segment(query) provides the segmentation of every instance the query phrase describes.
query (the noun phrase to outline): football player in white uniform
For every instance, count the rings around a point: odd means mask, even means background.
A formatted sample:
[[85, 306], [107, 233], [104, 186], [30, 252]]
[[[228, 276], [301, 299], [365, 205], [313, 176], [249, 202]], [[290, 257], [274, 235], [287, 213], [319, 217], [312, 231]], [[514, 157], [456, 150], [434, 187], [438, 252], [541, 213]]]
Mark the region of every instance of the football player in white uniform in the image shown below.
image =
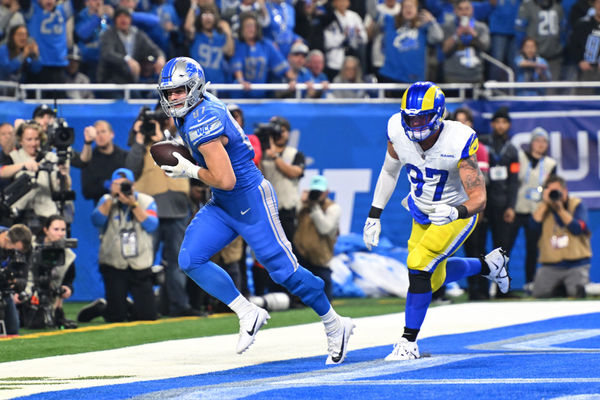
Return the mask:
[[484, 178], [479, 168], [475, 154], [478, 148], [478, 140], [474, 130], [456, 121], [443, 121], [445, 110], [445, 97], [441, 89], [431, 82], [418, 82], [411, 85], [404, 93], [400, 112], [395, 114], [389, 120], [387, 153], [376, 186], [370, 212], [365, 224], [363, 238], [368, 249], [378, 245], [381, 228], [380, 217], [395, 188], [401, 167], [405, 167], [411, 186], [410, 194], [403, 200], [403, 204], [411, 213], [413, 220], [412, 230], [408, 243], [409, 286], [406, 304], [404, 333], [392, 352], [384, 359], [388, 361], [414, 359], [420, 357], [416, 339], [431, 300], [432, 293], [445, 284], [479, 273], [496, 282], [503, 293], [508, 291], [510, 281], [506, 269], [508, 258], [500, 247], [480, 259], [451, 257], [473, 230], [477, 222], [477, 213], [485, 208], [486, 194]]

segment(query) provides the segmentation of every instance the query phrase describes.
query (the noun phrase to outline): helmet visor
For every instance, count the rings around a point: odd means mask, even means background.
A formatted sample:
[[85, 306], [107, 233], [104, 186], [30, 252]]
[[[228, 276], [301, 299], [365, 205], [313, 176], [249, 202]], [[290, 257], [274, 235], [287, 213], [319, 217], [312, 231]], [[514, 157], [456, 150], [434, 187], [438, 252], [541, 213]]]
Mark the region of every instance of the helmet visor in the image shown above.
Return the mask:
[[405, 123], [409, 128], [419, 130], [417, 129], [427, 128], [428, 126], [435, 116], [435, 112], [431, 112], [429, 113], [420, 114], [414, 115], [410, 115], [406, 113], [403, 113], [403, 118]]

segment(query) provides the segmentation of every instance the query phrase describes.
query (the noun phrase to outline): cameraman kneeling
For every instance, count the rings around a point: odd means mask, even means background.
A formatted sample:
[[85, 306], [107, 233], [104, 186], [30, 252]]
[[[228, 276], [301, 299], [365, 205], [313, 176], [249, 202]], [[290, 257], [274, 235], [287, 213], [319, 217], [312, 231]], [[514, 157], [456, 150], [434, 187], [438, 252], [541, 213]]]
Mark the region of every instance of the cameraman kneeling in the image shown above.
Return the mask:
[[[99, 257], [100, 271], [103, 277], [105, 287], [106, 307], [103, 314], [106, 322], [121, 322], [127, 320], [153, 320], [157, 319], [156, 304], [153, 289], [153, 275], [151, 269], [154, 257], [152, 232], [158, 228], [158, 221], [155, 201], [151, 196], [132, 190], [134, 177], [133, 172], [125, 168], [119, 168], [112, 173], [111, 194], [104, 194], [92, 214], [92, 223], [101, 230], [100, 250]], [[128, 292], [133, 296], [133, 315], [128, 316]]]
[[43, 237], [35, 247], [33, 261], [33, 286], [42, 307], [48, 307], [52, 318], [51, 325], [58, 328], [73, 329], [77, 328], [76, 322], [65, 318], [63, 307], [63, 301], [71, 297], [73, 290], [73, 282], [75, 278], [75, 254], [67, 245], [65, 241], [67, 229], [67, 224], [64, 218], [58, 215], [53, 215], [48, 218], [43, 226]]
[[32, 235], [30, 230], [24, 225], [20, 224], [16, 224], [8, 228], [0, 226], [0, 249], [1, 253], [0, 260], [0, 320], [3, 320], [5, 325], [5, 332], [0, 331], [0, 333], [11, 334], [18, 334], [20, 325], [19, 316], [15, 304], [18, 300], [18, 293], [24, 289], [27, 279], [27, 264], [15, 262], [15, 256], [27, 254], [31, 247]]

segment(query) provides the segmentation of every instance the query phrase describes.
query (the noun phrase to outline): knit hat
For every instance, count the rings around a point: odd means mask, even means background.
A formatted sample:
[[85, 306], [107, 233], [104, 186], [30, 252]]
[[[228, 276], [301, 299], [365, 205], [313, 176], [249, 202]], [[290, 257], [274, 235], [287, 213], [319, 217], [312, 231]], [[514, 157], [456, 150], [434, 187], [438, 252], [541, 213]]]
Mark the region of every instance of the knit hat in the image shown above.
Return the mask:
[[492, 117], [491, 121], [493, 121], [497, 119], [498, 118], [503, 118], [505, 119], [509, 122], [511, 122], [511, 118], [509, 114], [509, 109], [506, 107], [499, 107], [495, 112]]
[[542, 137], [547, 141], [549, 140], [549, 136], [547, 132], [544, 128], [540, 127], [537, 127], [533, 129], [531, 133], [530, 142], [533, 142], [536, 138], [541, 137]]

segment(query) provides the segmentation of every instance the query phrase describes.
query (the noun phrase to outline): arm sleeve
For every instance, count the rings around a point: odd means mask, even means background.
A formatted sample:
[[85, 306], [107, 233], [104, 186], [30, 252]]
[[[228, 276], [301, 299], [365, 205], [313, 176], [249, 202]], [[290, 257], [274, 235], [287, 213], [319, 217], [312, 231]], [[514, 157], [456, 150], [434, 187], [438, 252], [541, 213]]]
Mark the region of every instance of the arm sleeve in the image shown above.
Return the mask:
[[107, 200], [107, 196], [111, 196], [107, 194], [106, 193], [99, 201], [97, 206], [93, 211], [91, 215], [91, 219], [94, 226], [98, 228], [102, 228], [106, 224], [108, 217], [100, 212], [97, 208]]
[[576, 208], [573, 214], [573, 220], [568, 224], [567, 228], [570, 232], [576, 235], [585, 234], [589, 233], [589, 230], [587, 226], [587, 209], [581, 202]]
[[152, 201], [145, 211], [148, 216], [141, 224], [143, 229], [150, 233], [154, 232], [158, 227], [159, 221], [157, 215], [157, 207], [155, 201]]
[[320, 206], [313, 207], [310, 213], [310, 216], [313, 221], [318, 232], [323, 235], [334, 237], [337, 235], [341, 213], [341, 209], [339, 205], [334, 203], [329, 206], [325, 212], [324, 212]]
[[379, 176], [375, 188], [372, 206], [377, 208], [384, 209], [392, 195], [396, 185], [402, 165], [401, 161], [394, 159], [386, 150], [386, 156]]

